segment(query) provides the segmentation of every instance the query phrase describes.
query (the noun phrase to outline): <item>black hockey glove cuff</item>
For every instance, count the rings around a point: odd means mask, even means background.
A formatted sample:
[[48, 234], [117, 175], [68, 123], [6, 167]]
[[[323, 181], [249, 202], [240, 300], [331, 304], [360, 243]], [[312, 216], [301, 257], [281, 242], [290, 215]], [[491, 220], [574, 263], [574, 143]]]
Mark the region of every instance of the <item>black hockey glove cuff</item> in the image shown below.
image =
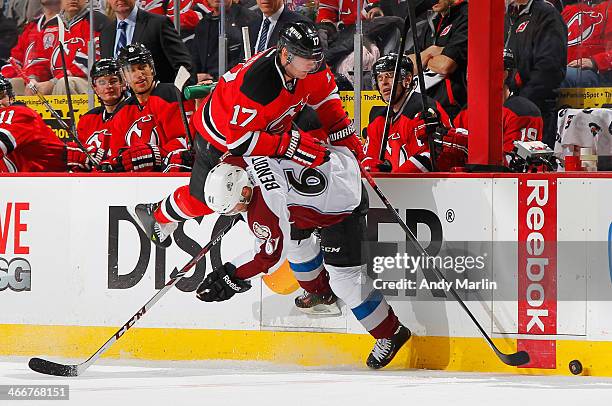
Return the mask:
[[197, 289], [196, 294], [197, 298], [206, 302], [218, 302], [228, 300], [237, 293], [243, 293], [251, 288], [251, 284], [249, 281], [240, 279], [235, 277], [236, 267], [230, 263], [225, 263], [224, 265], [213, 270], [204, 280]]

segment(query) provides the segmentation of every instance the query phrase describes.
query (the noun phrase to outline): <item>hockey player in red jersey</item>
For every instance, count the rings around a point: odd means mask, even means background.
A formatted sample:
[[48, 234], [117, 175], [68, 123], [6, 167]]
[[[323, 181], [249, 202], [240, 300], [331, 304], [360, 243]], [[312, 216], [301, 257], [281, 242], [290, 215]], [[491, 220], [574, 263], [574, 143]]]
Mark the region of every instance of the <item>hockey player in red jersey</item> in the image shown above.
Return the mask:
[[[330, 160], [315, 168], [305, 168], [295, 162], [255, 156], [227, 158], [211, 170], [204, 187], [206, 202], [215, 212], [226, 215], [244, 213], [244, 219], [256, 240], [253, 249], [234, 260], [214, 269], [197, 289], [197, 298], [207, 302], [228, 300], [236, 293], [240, 293], [250, 288], [249, 278], [261, 273], [275, 270], [288, 258], [298, 280], [306, 280], [320, 273], [323, 264], [329, 273], [329, 285], [347, 305], [362, 325], [377, 341], [366, 363], [371, 368], [378, 369], [387, 365], [410, 336], [410, 331], [401, 324], [379, 290], [374, 290], [365, 273], [366, 254], [361, 243], [366, 239], [366, 216], [369, 206], [367, 193], [361, 182], [359, 163], [346, 147], [331, 147]], [[314, 229], [319, 229], [320, 241], [312, 233]], [[298, 241], [293, 234], [297, 231], [302, 232]]]
[[[207, 0], [179, 0], [180, 24], [181, 29], [193, 33], [196, 26], [202, 18], [204, 14], [211, 12], [211, 8]], [[161, 15], [165, 15], [173, 21], [174, 21], [174, 0], [139, 0], [139, 8], [152, 13]], [[181, 32], [181, 36], [183, 36], [183, 32]]]
[[[123, 48], [118, 55], [118, 61], [126, 81], [133, 93], [123, 104], [112, 120], [110, 149], [111, 153], [110, 164], [114, 171], [162, 171], [164, 163], [173, 160], [175, 156], [190, 158], [185, 154], [187, 146], [186, 133], [183, 124], [174, 86], [167, 83], [160, 83], [154, 80], [155, 68], [152, 56], [148, 49], [142, 44], [134, 43]], [[186, 101], [185, 110], [189, 115], [193, 111], [194, 101]], [[184, 162], [184, 166], [191, 166], [191, 162]]]
[[66, 170], [66, 151], [64, 145], [55, 134], [44, 122], [39, 114], [22, 103], [15, 101], [15, 96], [11, 83], [0, 75], [0, 172], [62, 172]]
[[[178, 222], [212, 213], [204, 202], [204, 183], [210, 169], [217, 164], [220, 157], [226, 152], [239, 156], [272, 156], [292, 160], [306, 167], [316, 167], [329, 159], [329, 151], [320, 140], [329, 140], [331, 144], [348, 146], [355, 154], [362, 154], [362, 146], [346, 113], [342, 107], [333, 75], [323, 61], [323, 50], [314, 24], [307, 22], [287, 23], [280, 32], [278, 46], [256, 55], [244, 63], [236, 66], [221, 77], [215, 89], [194, 115], [193, 122], [198, 133], [195, 137], [195, 162], [189, 185], [178, 188], [174, 193], [159, 203], [138, 205], [135, 216], [149, 237], [158, 245], [167, 246], [172, 243], [170, 236]], [[322, 124], [322, 129], [315, 133], [306, 132], [292, 127], [293, 120], [306, 104], [313, 108]]]
[[[428, 129], [434, 131], [441, 123], [450, 128], [450, 119], [439, 103], [427, 96], [428, 105], [435, 108], [435, 116], [440, 118], [426, 121], [419, 118], [422, 110], [422, 95], [415, 91], [415, 84], [413, 80], [413, 63], [407, 56], [403, 56], [400, 62], [400, 79], [391, 104], [393, 109], [384, 161], [379, 159], [384, 130], [387, 107], [374, 107], [370, 114], [370, 122], [366, 130], [366, 143], [364, 149], [366, 156], [362, 162], [365, 168], [374, 172], [415, 173], [428, 172], [432, 170], [430, 154], [427, 138]], [[379, 91], [384, 101], [389, 103], [397, 58], [397, 54], [391, 54], [379, 58], [373, 66], [372, 78], [374, 87]]]
[[[90, 73], [92, 86], [102, 106], [95, 107], [80, 117], [78, 122], [77, 133], [80, 141], [87, 149], [89, 156], [95, 159], [98, 164], [109, 156], [111, 133], [111, 120], [121, 107], [122, 103], [125, 99], [125, 86], [118, 63], [112, 59], [102, 59], [95, 62]], [[70, 170], [92, 170], [92, 163], [86, 154], [73, 142], [67, 142], [67, 163]]]
[[[538, 107], [528, 99], [511, 93], [507, 84], [508, 80], [512, 75], [516, 68], [514, 56], [510, 49], [504, 49], [504, 103], [502, 109], [502, 119], [503, 151], [507, 156], [513, 152], [515, 141], [527, 141], [542, 140], [543, 134], [543, 121]], [[454, 121], [454, 128], [438, 132], [438, 139], [435, 143], [441, 148], [438, 158], [438, 166], [443, 170], [449, 170], [453, 167], [460, 167], [465, 165], [469, 136], [469, 125], [468, 121], [469, 109], [463, 109]]]

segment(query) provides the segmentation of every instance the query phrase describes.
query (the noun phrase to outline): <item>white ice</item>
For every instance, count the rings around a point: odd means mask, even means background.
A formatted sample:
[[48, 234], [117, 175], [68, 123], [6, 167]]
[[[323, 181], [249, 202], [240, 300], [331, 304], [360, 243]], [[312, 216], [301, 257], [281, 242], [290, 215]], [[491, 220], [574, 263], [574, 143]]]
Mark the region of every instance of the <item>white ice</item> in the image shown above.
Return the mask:
[[40, 375], [28, 369], [26, 359], [0, 359], [0, 385], [55, 384], [70, 384], [70, 401], [0, 401], [0, 405], [54, 405], [67, 404], [83, 406], [106, 405], [129, 406], [235, 405], [246, 406], [262, 405], [352, 406], [364, 405], [385, 406], [426, 406], [431, 405], [468, 406], [481, 405], [494, 406], [511, 405], [515, 406], [612, 405], [612, 379], [574, 376], [562, 377], [466, 373], [420, 370], [390, 370], [374, 371], [352, 368], [307, 368], [264, 363], [219, 361], [185, 362], [156, 362], [103, 360], [86, 371], [84, 375], [74, 378], [63, 378]]

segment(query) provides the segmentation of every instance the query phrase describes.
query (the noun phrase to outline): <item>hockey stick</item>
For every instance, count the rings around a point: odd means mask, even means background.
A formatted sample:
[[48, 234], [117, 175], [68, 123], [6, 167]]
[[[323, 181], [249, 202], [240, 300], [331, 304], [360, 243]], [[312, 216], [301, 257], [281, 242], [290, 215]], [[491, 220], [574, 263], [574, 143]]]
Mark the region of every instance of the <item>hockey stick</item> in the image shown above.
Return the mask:
[[156, 302], [170, 290], [192, 268], [209, 252], [211, 248], [220, 242], [222, 238], [237, 222], [242, 217], [239, 215], [235, 215], [228, 224], [221, 229], [180, 271], [176, 267], [172, 272], [169, 280], [161, 290], [160, 290], [143, 306], [112, 336], [91, 356], [85, 361], [79, 364], [63, 364], [57, 363], [40, 358], [31, 358], [28, 365], [32, 370], [43, 374], [59, 376], [78, 376], [84, 373], [87, 369], [91, 365], [132, 327], [136, 324], [136, 322], [150, 310]]
[[187, 138], [187, 149], [192, 149], [193, 141], [192, 135], [190, 131], [188, 121], [185, 110], [183, 102], [183, 89], [185, 84], [190, 77], [191, 76], [189, 72], [184, 66], [180, 66], [174, 82], [175, 90], [176, 95], [179, 106], [181, 117]]
[[[417, 67], [418, 82], [421, 95], [422, 105], [422, 115], [424, 119], [429, 109], [425, 85], [423, 69], [418, 40], [416, 24], [415, 8], [413, 2], [408, 2], [408, 18], [410, 22], [410, 27], [412, 34], [414, 45], [415, 60]], [[433, 137], [428, 136], [428, 145], [430, 153], [430, 159], [432, 167], [432, 172], [437, 170], [436, 166], [435, 145], [434, 147]]]
[[[526, 364], [530, 361], [529, 354], [525, 351], [521, 351], [509, 354], [502, 353], [493, 342], [492, 340], [463, 301], [449, 283], [449, 292], [465, 311], [476, 326], [489, 345], [501, 361], [506, 364], [512, 366], [518, 366]], [[395, 219], [405, 232], [414, 246], [420, 254], [429, 259], [429, 255], [419, 242], [414, 234], [391, 205], [388, 200], [379, 188], [370, 174], [359, 161], [358, 163], [363, 176], [374, 190], [388, 210], [394, 215]], [[448, 282], [442, 273], [435, 264], [435, 261], [431, 261], [434, 271], [439, 279]]]
[[9, 58], [9, 62], [31, 91], [38, 97], [41, 102], [49, 112], [56, 120], [62, 129], [66, 131], [69, 137], [75, 142], [77, 146], [87, 157], [94, 165], [99, 170], [99, 162], [90, 154], [74, 132], [70, 128], [68, 125], [40, 92], [31, 78], [29, 78], [17, 63], [17, 62], [13, 57]]
[[69, 112], [69, 117], [71, 120], [71, 124], [72, 130], [76, 135], [76, 123], [70, 89], [68, 76], [67, 71], [67, 66], [65, 58], [65, 54], [64, 45], [61, 39], [58, 43], [62, 65], [63, 74]]

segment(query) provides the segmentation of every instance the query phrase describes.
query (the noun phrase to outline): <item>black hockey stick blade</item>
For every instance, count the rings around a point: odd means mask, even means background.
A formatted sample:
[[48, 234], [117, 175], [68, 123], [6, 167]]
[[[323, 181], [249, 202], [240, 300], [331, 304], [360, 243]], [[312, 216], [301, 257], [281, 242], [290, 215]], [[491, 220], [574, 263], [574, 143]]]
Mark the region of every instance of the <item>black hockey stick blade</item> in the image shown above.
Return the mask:
[[70, 376], [70, 377], [78, 375], [78, 365], [69, 365], [59, 364], [54, 362], [39, 358], [31, 358], [28, 364], [29, 368], [36, 372], [48, 375], [61, 376]]
[[530, 358], [529, 354], [525, 351], [520, 351], [515, 353], [509, 354], [505, 354], [499, 351], [497, 348], [493, 347], [494, 350], [501, 361], [510, 366], [521, 366], [526, 364], [530, 362]]

